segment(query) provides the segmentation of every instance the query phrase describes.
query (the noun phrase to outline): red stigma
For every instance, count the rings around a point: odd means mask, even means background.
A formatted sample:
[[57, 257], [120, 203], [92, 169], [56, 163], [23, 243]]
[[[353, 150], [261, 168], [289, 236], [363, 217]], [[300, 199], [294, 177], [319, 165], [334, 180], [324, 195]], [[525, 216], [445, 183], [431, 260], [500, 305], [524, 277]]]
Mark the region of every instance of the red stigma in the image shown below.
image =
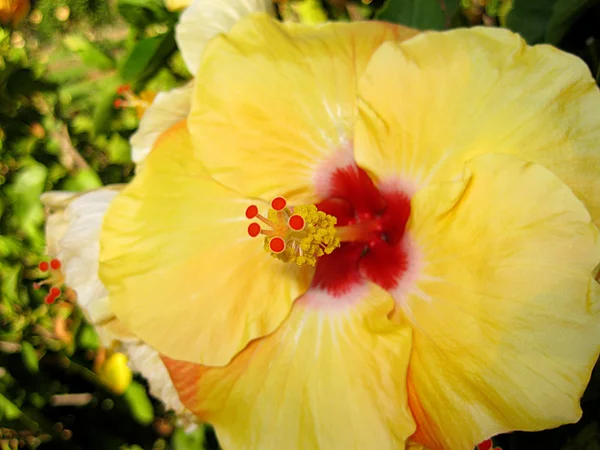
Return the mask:
[[54, 297], [56, 297], [60, 296], [61, 292], [61, 289], [58, 287], [55, 286], [50, 289], [49, 294]]
[[293, 230], [298, 231], [302, 230], [305, 226], [305, 222], [302, 216], [296, 214], [291, 216], [288, 222], [289, 227]]
[[44, 302], [47, 304], [52, 304], [56, 301], [56, 297], [51, 295], [52, 294], [47, 294], [44, 298]]
[[246, 210], [246, 216], [248, 219], [252, 219], [256, 217], [258, 214], [258, 209], [256, 205], [250, 205]]
[[285, 247], [285, 243], [283, 239], [279, 237], [275, 237], [270, 240], [269, 245], [270, 248], [273, 253], [280, 253], [284, 251]]
[[48, 271], [50, 266], [48, 262], [47, 261], [43, 261], [39, 263], [39, 269], [42, 271]]
[[61, 268], [61, 262], [57, 259], [52, 259], [50, 262], [50, 267], [55, 270], [57, 270]]
[[282, 197], [277, 197], [273, 199], [271, 204], [272, 208], [276, 211], [281, 211], [285, 208], [287, 204], [286, 200]]
[[259, 235], [261, 231], [261, 228], [259, 224], [257, 223], [251, 223], [248, 227], [248, 233], [251, 237], [255, 237]]

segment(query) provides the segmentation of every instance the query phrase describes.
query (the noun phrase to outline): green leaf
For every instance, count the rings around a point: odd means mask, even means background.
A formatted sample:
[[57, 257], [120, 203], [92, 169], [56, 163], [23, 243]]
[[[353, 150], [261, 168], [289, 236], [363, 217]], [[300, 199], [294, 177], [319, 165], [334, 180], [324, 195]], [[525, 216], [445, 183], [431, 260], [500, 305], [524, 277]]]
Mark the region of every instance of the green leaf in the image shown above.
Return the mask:
[[135, 381], [132, 382], [123, 395], [123, 399], [128, 406], [133, 417], [136, 421], [144, 425], [148, 425], [154, 420], [154, 412], [152, 404], [143, 386]]
[[94, 350], [99, 347], [99, 339], [97, 334], [91, 326], [86, 324], [81, 326], [79, 330], [78, 337], [78, 344], [80, 348], [85, 349]]
[[22, 413], [18, 407], [0, 393], [0, 420], [5, 420], [9, 421], [14, 420], [20, 417]]
[[520, 34], [530, 44], [534, 44], [543, 42], [549, 22], [553, 14], [554, 5], [561, 0], [513, 0], [513, 7], [506, 19], [507, 27], [512, 30]]
[[557, 0], [554, 6], [552, 15], [547, 25], [545, 36], [545, 41], [554, 45], [558, 44], [566, 34], [574, 23], [593, 6], [600, 4], [600, 0]]
[[114, 68], [115, 64], [112, 58], [105, 53], [95, 44], [82, 36], [76, 35], [72, 35], [62, 39], [68, 49], [79, 55], [86, 66], [97, 68], [103, 70], [109, 70]]
[[388, 0], [380, 10], [376, 14], [376, 19], [399, 24], [423, 30], [426, 29], [432, 29], [441, 30], [449, 27], [451, 20], [458, 8], [459, 0]]
[[158, 69], [167, 64], [167, 60], [176, 49], [176, 44], [173, 31], [164, 34], [141, 40], [134, 46], [122, 67], [121, 66], [120, 74], [125, 83], [139, 82], [152, 76]]
[[200, 426], [197, 429], [189, 433], [187, 433], [181, 428], [176, 429], [173, 434], [171, 440], [171, 445], [174, 450], [195, 450], [204, 448], [205, 434], [204, 427]]
[[39, 226], [44, 222], [44, 213], [42, 205], [39, 198], [44, 190], [48, 171], [48, 169], [42, 164], [32, 160], [17, 172], [15, 177], [11, 184], [6, 190], [8, 196], [13, 203], [11, 220], [14, 228], [24, 235], [37, 242], [42, 238]]
[[138, 29], [142, 29], [151, 24], [165, 21], [169, 22], [174, 20], [177, 16], [166, 9], [162, 0], [119, 0], [118, 5], [118, 11], [125, 20]]
[[32, 344], [26, 340], [21, 343], [21, 356], [25, 367], [31, 374], [35, 374], [39, 372], [39, 362], [37, 354]]
[[131, 151], [130, 146], [127, 140], [122, 137], [117, 133], [113, 133], [108, 142], [107, 148], [109, 160], [112, 164], [126, 164], [131, 162]]
[[0, 257], [4, 259], [10, 257], [17, 257], [24, 251], [24, 247], [23, 242], [11, 236], [6, 236], [0, 235]]
[[78, 173], [72, 176], [67, 177], [62, 187], [62, 190], [74, 191], [78, 192], [93, 189], [98, 188], [102, 186], [102, 182], [100, 178], [96, 172], [92, 168], [88, 168], [79, 171]]
[[106, 134], [110, 129], [111, 122], [115, 114], [114, 101], [116, 98], [118, 88], [121, 83], [121, 81], [116, 77], [105, 80], [105, 86], [100, 95], [95, 107], [93, 117], [94, 131], [96, 135]]
[[2, 264], [0, 274], [0, 301], [4, 304], [10, 305], [13, 304], [19, 304], [19, 288], [20, 274], [22, 267], [20, 264], [13, 266], [9, 266], [5, 264]]

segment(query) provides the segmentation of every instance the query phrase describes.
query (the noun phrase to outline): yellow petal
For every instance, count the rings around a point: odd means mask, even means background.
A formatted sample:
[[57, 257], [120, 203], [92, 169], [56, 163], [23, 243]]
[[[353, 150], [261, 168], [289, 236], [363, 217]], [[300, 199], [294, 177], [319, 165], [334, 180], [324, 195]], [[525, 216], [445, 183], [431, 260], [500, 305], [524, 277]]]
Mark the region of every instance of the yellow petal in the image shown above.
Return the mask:
[[293, 301], [306, 290], [310, 275], [309, 269], [283, 263], [265, 253], [261, 242], [248, 236], [245, 209], [255, 201], [247, 199], [215, 182], [192, 155], [190, 138], [184, 121], [170, 130], [161, 137], [146, 161], [144, 169], [112, 204], [105, 218], [101, 240], [100, 276], [109, 292], [113, 310], [126, 327], [160, 352], [176, 359], [211, 365], [224, 365], [251, 340], [274, 331], [288, 314]]
[[527, 47], [519, 36], [503, 29], [476, 28], [455, 30], [442, 33], [427, 33], [405, 42], [383, 45], [372, 58], [360, 83], [361, 113], [357, 128], [355, 156], [359, 164], [382, 178], [398, 177], [414, 191], [436, 181], [449, 180], [460, 176], [464, 161], [483, 153], [507, 153], [544, 165], [565, 182], [586, 205], [596, 224], [600, 225], [600, 124], [600, 93], [586, 65], [580, 59], [549, 46]]
[[365, 288], [345, 298], [333, 298], [322, 292], [312, 290], [296, 302], [289, 317], [275, 333], [252, 343], [227, 366], [222, 368], [209, 368], [165, 359], [166, 365], [185, 405], [214, 426], [222, 447], [263, 450], [325, 449], [329, 450], [368, 449], [405, 449], [405, 441], [414, 430], [414, 424], [406, 403], [406, 369], [410, 352], [410, 333], [407, 329], [391, 325], [386, 316], [394, 305], [388, 293], [376, 287]]
[[216, 38], [206, 51], [197, 79], [189, 125], [197, 154], [212, 175], [222, 183], [247, 195], [270, 199], [280, 194], [295, 203], [314, 203], [318, 168], [337, 152], [351, 154], [354, 122], [356, 118], [356, 89], [357, 77], [378, 45], [386, 39], [405, 38], [414, 35], [415, 31], [389, 24], [377, 23], [331, 23], [318, 27], [293, 24], [283, 24], [264, 15], [254, 15], [239, 22], [227, 35]]
[[185, 86], [168, 91], [159, 93], [154, 100], [151, 105], [145, 112], [139, 124], [137, 131], [132, 135], [130, 140], [132, 148], [132, 158], [136, 165], [136, 172], [139, 172], [143, 166], [143, 162], [151, 150], [159, 136], [171, 127], [181, 121], [186, 119], [190, 111], [192, 95], [194, 89], [192, 81]]
[[228, 31], [241, 19], [253, 13], [262, 12], [274, 13], [272, 0], [194, 0], [182, 14], [176, 28], [176, 39], [183, 58], [189, 71], [194, 75], [197, 71], [205, 48], [212, 38]]
[[420, 253], [420, 275], [412, 287], [399, 289], [393, 293], [399, 305], [398, 314], [413, 327], [413, 347], [409, 369], [409, 399], [418, 427], [414, 440], [432, 449], [468, 450], [490, 436], [513, 430], [539, 430], [577, 421], [581, 414], [579, 403], [600, 349], [600, 315], [593, 315], [588, 308], [590, 295], [599, 296], [599, 290], [591, 292], [592, 271], [600, 259], [598, 232], [584, 206], [560, 180], [543, 167], [511, 156], [489, 154], [469, 161], [463, 180], [436, 184], [417, 193], [413, 200], [408, 232]]

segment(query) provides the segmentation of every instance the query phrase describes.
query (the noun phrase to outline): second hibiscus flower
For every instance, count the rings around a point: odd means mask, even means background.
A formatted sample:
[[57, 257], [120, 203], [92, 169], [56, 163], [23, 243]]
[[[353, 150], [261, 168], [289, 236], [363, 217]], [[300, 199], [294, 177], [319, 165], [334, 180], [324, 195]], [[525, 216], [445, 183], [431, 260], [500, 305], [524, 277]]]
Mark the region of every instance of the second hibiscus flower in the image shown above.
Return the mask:
[[598, 144], [600, 95], [583, 62], [549, 47], [527, 47], [519, 37], [502, 30], [475, 29], [417, 35], [413, 30], [379, 23], [331, 24], [316, 28], [282, 24], [260, 13], [243, 20], [227, 35], [216, 38], [205, 51], [195, 82], [191, 114], [160, 137], [134, 181], [114, 199], [105, 219], [101, 241], [100, 274], [115, 313], [127, 328], [162, 353], [185, 405], [214, 426], [223, 448], [397, 449], [412, 443], [435, 449], [469, 449], [493, 435], [513, 430], [539, 430], [578, 420], [579, 400], [599, 352], [598, 285], [591, 275], [600, 258], [597, 227], [600, 217]]

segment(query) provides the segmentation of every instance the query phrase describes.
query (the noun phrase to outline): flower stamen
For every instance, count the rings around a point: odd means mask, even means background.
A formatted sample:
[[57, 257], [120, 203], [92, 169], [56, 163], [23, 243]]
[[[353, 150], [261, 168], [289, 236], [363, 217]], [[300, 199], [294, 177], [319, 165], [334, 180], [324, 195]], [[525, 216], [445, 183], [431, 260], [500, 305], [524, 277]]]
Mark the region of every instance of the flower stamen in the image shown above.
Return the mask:
[[40, 262], [39, 269], [43, 272], [47, 272], [49, 276], [44, 280], [40, 282], [35, 282], [32, 286], [37, 290], [46, 284], [51, 286], [48, 293], [44, 297], [44, 302], [47, 304], [53, 304], [62, 294], [62, 289], [60, 288], [64, 283], [64, 276], [61, 270], [62, 265], [59, 259], [53, 259], [49, 262], [45, 261]]
[[260, 234], [265, 235], [264, 248], [268, 253], [284, 262], [291, 262], [301, 265], [308, 264], [314, 266], [318, 257], [328, 254], [341, 245], [335, 227], [337, 221], [335, 217], [318, 210], [315, 205], [302, 205], [288, 208], [286, 200], [282, 197], [276, 197], [271, 203], [271, 208], [267, 217], [260, 216], [257, 205], [250, 205], [246, 210], [246, 218], [251, 219], [257, 219], [265, 224], [270, 229], [262, 229], [256, 221], [248, 225], [248, 234], [252, 237], [256, 237]]

